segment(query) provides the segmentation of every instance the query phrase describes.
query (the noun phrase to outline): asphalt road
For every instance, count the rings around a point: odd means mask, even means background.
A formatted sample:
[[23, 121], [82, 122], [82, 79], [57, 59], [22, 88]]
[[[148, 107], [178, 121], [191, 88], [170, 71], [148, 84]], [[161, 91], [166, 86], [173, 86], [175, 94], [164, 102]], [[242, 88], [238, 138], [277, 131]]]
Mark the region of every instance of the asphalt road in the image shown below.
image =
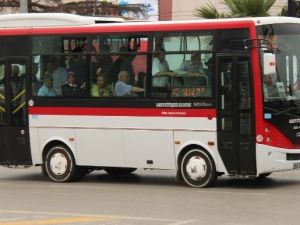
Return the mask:
[[95, 172], [85, 177], [81, 182], [62, 184], [53, 183], [42, 177], [39, 168], [15, 169], [0, 168], [0, 225], [63, 225], [67, 224], [112, 225], [204, 225], [284, 225], [300, 225], [300, 171], [284, 172], [271, 175], [270, 178], [261, 181], [241, 179], [221, 178], [216, 187], [204, 189], [189, 188], [174, 181], [174, 171], [138, 171], [131, 175], [118, 179], [113, 179], [102, 171]]

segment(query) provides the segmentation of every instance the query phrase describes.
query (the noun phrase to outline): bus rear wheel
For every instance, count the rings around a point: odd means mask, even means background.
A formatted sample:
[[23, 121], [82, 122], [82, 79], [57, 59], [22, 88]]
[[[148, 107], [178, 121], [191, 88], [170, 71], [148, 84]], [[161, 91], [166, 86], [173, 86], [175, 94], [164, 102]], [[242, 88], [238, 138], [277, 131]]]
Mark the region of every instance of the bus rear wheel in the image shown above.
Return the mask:
[[69, 182], [78, 180], [82, 178], [85, 174], [83, 169], [77, 166], [76, 166], [74, 158], [67, 147], [63, 145], [58, 145], [51, 148], [50, 149], [47, 153], [44, 160], [45, 169], [48, 176], [52, 181], [59, 182]]
[[199, 149], [193, 149], [184, 154], [180, 164], [181, 174], [184, 181], [188, 186], [201, 188], [199, 187], [208, 187], [213, 185], [216, 181], [218, 176], [216, 171], [214, 162], [210, 156], [203, 150]]
[[105, 171], [110, 175], [115, 177], [127, 175], [131, 173], [132, 173], [138, 169], [136, 168], [123, 168], [115, 167], [111, 167], [109, 168], [105, 168]]

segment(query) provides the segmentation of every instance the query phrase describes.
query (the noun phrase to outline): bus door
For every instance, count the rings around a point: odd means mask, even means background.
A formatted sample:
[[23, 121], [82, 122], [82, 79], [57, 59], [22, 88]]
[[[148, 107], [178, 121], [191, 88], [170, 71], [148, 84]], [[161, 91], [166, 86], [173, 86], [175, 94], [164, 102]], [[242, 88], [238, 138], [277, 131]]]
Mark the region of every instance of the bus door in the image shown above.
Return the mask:
[[254, 119], [253, 99], [250, 60], [249, 56], [245, 55], [236, 56], [230, 55], [217, 56], [218, 91], [218, 148], [222, 159], [229, 174], [236, 175], [256, 175], [256, 165]]
[[27, 110], [26, 101], [26, 92], [25, 83], [28, 82], [26, 78], [27, 76], [27, 60], [12, 60], [9, 59], [5, 60], [0, 60], [0, 165], [31, 165], [31, 156], [29, 142], [29, 135]]

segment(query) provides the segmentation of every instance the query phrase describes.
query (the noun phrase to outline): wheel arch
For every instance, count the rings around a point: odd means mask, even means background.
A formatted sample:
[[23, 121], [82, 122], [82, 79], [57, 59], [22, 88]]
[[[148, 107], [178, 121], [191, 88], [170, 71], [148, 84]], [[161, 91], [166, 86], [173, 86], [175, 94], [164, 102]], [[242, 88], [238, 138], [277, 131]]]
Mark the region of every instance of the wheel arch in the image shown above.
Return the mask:
[[64, 145], [73, 157], [75, 162], [75, 164], [77, 164], [75, 151], [71, 145], [66, 141], [62, 139], [58, 138], [52, 138], [54, 139], [49, 139], [49, 140], [45, 142], [42, 148], [42, 157], [43, 163], [47, 154], [51, 148], [57, 145]]
[[186, 153], [194, 149], [200, 149], [204, 151], [211, 159], [213, 162], [215, 166], [216, 171], [218, 171], [218, 166], [217, 162], [218, 162], [215, 155], [209, 150], [207, 146], [204, 146], [198, 143], [190, 143], [181, 147], [181, 150], [178, 151], [177, 156], [177, 169], [180, 170], [180, 166], [183, 158]]

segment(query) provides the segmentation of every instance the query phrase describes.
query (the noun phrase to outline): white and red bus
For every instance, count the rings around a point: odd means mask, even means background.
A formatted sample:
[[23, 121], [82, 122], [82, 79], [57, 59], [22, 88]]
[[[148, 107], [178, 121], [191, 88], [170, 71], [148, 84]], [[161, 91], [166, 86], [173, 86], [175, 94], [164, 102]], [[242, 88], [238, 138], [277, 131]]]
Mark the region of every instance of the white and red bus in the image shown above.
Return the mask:
[[21, 15], [26, 23], [16, 17], [0, 19], [0, 163], [4, 166], [41, 166], [44, 173], [53, 181], [62, 182], [78, 180], [90, 171], [103, 169], [113, 176], [130, 173], [137, 169], [160, 169], [177, 170], [178, 177], [183, 179], [188, 186], [203, 187], [213, 185], [218, 176], [224, 175], [248, 177], [265, 177], [274, 172], [300, 169], [300, 47], [298, 43], [300, 36], [300, 20], [295, 18], [276, 17], [170, 22], [125, 22], [96, 24], [91, 20], [77, 18], [72, 21], [72, 16], [48, 14], [41, 19], [36, 15]]

